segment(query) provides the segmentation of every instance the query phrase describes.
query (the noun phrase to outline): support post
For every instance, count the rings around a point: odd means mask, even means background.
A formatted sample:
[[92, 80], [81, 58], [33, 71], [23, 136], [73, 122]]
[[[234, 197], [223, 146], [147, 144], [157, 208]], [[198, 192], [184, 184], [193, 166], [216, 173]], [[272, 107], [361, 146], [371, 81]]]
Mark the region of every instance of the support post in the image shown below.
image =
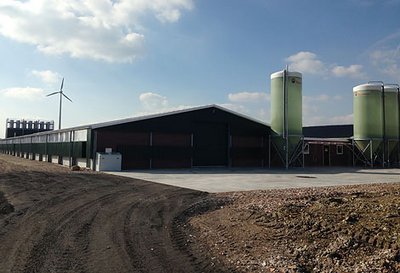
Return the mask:
[[268, 151], [268, 160], [269, 168], [271, 168], [271, 133], [269, 136]]
[[193, 151], [194, 143], [194, 135], [195, 134], [191, 133], [191, 145], [190, 143], [191, 151], [191, 168], [193, 168], [193, 157], [194, 149]]
[[288, 169], [289, 167], [289, 147], [288, 128], [288, 85], [287, 87], [288, 79], [288, 66], [284, 71], [283, 79], [284, 97], [284, 129], [285, 151], [285, 168]]
[[70, 131], [69, 142], [69, 167], [71, 168], [73, 164], [72, 159], [73, 161], [73, 145], [74, 135], [74, 131], [72, 131], [74, 130]]
[[302, 137], [302, 152], [301, 150], [302, 156], [302, 166], [304, 170], [305, 167], [305, 160], [304, 149], [305, 145], [304, 141], [304, 137]]
[[373, 149], [373, 143], [371, 139], [370, 141], [370, 155], [371, 165], [372, 169], [374, 166], [373, 151], [372, 147]]
[[[399, 127], [397, 143], [397, 147], [398, 155], [397, 162], [399, 168], [400, 166], [400, 125]], [[398, 84], [397, 86], [397, 90], [398, 106], [398, 121], [400, 124], [400, 87]]]
[[386, 128], [386, 120], [385, 97], [385, 90], [383, 82], [382, 84], [382, 102], [383, 114], [382, 112], [383, 118], [383, 124], [382, 122], [383, 128], [383, 151], [382, 166], [384, 169], [385, 165], [385, 155], [387, 148], [387, 143]]
[[151, 151], [149, 161], [149, 169], [152, 169], [152, 160], [153, 152], [152, 148], [153, 144], [153, 132], [150, 132], [149, 137], [149, 146], [151, 147]]

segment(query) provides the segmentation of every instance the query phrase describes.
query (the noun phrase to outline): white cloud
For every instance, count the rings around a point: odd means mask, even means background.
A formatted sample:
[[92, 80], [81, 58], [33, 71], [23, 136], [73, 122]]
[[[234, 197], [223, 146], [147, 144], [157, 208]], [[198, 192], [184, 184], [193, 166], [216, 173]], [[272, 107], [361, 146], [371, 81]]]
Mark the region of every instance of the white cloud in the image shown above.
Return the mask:
[[337, 116], [331, 117], [328, 119], [331, 124], [353, 124], [353, 114], [349, 114], [347, 115]]
[[379, 73], [390, 77], [389, 81], [400, 81], [400, 31], [396, 31], [388, 35], [382, 39], [378, 41], [372, 46], [371, 46], [367, 52], [371, 63], [377, 69]]
[[382, 6], [383, 5], [389, 5], [391, 6], [400, 4], [400, 1], [398, 0], [351, 0], [349, 1], [358, 6], [365, 7], [370, 7], [374, 5]]
[[143, 107], [147, 110], [152, 110], [157, 111], [161, 109], [165, 109], [168, 105], [168, 101], [167, 98], [158, 94], [150, 92], [148, 92], [140, 94], [139, 99]]
[[229, 103], [219, 103], [218, 105], [222, 107], [226, 108], [230, 110], [253, 118], [265, 123], [269, 122], [269, 116], [270, 112], [266, 110], [268, 109], [269, 110], [266, 104], [265, 105], [255, 104], [243, 104], [231, 103], [227, 102]]
[[315, 53], [304, 51], [302, 51], [297, 53], [286, 58], [285, 61], [289, 62], [289, 66], [290, 70], [294, 71], [298, 71], [302, 73], [316, 75], [357, 78], [361, 78], [366, 77], [362, 71], [363, 65], [353, 64], [347, 67], [346, 66], [332, 65], [334, 64], [328, 65], [321, 61]]
[[340, 96], [330, 96], [326, 94], [318, 94], [320, 95], [310, 96], [303, 96], [303, 102], [307, 103], [308, 102], [323, 102], [335, 100], [340, 100], [343, 98]]
[[269, 109], [268, 107], [270, 99], [270, 94], [263, 92], [238, 92], [234, 93], [229, 93], [227, 97], [228, 102], [217, 104], [223, 107], [231, 110], [254, 118], [264, 122], [268, 122], [269, 116]]
[[333, 95], [333, 99], [339, 101], [337, 100], [342, 100], [343, 98], [343, 97], [339, 95], [335, 95], [334, 97]]
[[400, 80], [400, 51], [397, 47], [397, 49], [377, 49], [371, 52], [370, 54], [370, 58], [372, 62], [378, 69], [381, 73], [392, 77], [396, 80]]
[[145, 16], [154, 15], [161, 23], [173, 23], [180, 19], [182, 10], [189, 10], [193, 8], [193, 0], [108, 0], [72, 0], [68, 1], [58, 0], [28, 0], [24, 1], [12, 0], [1, 0], [0, 5], [0, 35], [19, 42], [35, 45], [41, 51], [47, 54], [66, 54], [76, 58], [86, 58], [111, 62], [131, 62], [141, 55], [144, 49], [145, 36], [139, 30], [143, 29], [140, 23]]
[[47, 84], [54, 84], [59, 82], [61, 78], [61, 76], [56, 72], [55, 72], [48, 70], [41, 71], [35, 70], [34, 70], [30, 73], [34, 76], [38, 78], [43, 82]]
[[316, 54], [311, 52], [308, 52], [302, 51], [292, 55], [285, 59], [289, 63], [289, 67], [291, 70], [298, 71], [302, 73], [317, 74], [321, 74], [325, 73], [325, 65], [318, 59]]
[[232, 93], [228, 94], [228, 97], [229, 101], [234, 102], [254, 102], [267, 101], [270, 99], [269, 94], [260, 92], [239, 92], [237, 93]]
[[381, 62], [379, 61], [385, 60], [392, 59], [393, 56], [396, 56], [396, 51], [392, 50], [375, 50], [371, 52], [370, 52], [369, 56], [374, 64], [378, 64]]
[[245, 106], [237, 104], [227, 103], [222, 103], [217, 105], [219, 105], [219, 106], [232, 110], [232, 111], [248, 115], [249, 113], [249, 111]]
[[313, 96], [303, 96], [303, 102], [308, 103], [306, 102], [325, 101], [329, 100], [330, 97], [328, 95], [322, 94], [321, 95]]
[[266, 124], [270, 117], [270, 112], [265, 108], [260, 108], [262, 109], [258, 109], [258, 111], [256, 113], [255, 117]]
[[174, 9], [170, 10], [165, 10], [159, 13], [156, 17], [162, 22], [173, 22], [178, 21], [181, 15], [179, 10], [177, 9]]
[[304, 100], [303, 99], [302, 109], [303, 115], [304, 117], [308, 117], [317, 115], [320, 110], [320, 108], [318, 104], [309, 102]]
[[26, 87], [24, 88], [19, 87], [15, 87], [13, 88], [9, 88], [1, 90], [0, 93], [4, 96], [10, 98], [25, 100], [34, 100], [40, 98], [44, 96], [44, 90], [37, 88]]
[[163, 113], [168, 112], [181, 110], [194, 107], [196, 106], [188, 105], [171, 105], [166, 97], [156, 93], [151, 92], [147, 92], [139, 95], [139, 100], [142, 106], [141, 110], [134, 114], [139, 116], [159, 113]]
[[332, 71], [333, 75], [337, 77], [345, 77], [358, 78], [362, 78], [364, 77], [364, 73], [362, 72], [363, 66], [361, 65], [351, 65], [347, 67], [343, 66], [334, 66], [331, 71]]
[[336, 116], [328, 117], [330, 116], [317, 115], [306, 117], [304, 117], [304, 126], [323, 125], [332, 125], [349, 124], [353, 124], [353, 114], [347, 114], [349, 115]]
[[335, 109], [338, 101], [343, 100], [343, 96], [334, 95], [321, 94], [313, 96], [303, 96], [303, 103], [302, 107], [303, 113], [303, 121], [304, 125], [312, 125], [335, 124], [347, 124], [352, 123], [352, 115], [335, 116], [329, 113], [329, 109]]

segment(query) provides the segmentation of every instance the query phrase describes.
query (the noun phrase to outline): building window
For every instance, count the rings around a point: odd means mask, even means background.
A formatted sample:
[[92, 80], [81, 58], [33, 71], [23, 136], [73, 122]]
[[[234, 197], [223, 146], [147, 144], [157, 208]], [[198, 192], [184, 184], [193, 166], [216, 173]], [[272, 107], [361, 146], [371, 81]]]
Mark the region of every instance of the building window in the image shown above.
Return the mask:
[[303, 147], [303, 154], [310, 154], [310, 148], [309, 143], [305, 143]]
[[336, 148], [336, 152], [338, 155], [342, 155], [343, 153], [343, 145], [337, 145]]

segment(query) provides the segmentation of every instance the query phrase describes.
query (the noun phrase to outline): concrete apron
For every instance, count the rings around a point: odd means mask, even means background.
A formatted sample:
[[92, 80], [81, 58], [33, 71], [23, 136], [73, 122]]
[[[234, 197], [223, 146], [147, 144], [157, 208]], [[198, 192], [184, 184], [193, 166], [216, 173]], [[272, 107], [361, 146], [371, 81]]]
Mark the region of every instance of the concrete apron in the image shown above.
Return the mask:
[[278, 189], [293, 188], [316, 187], [363, 184], [382, 183], [400, 182], [400, 169], [367, 169], [345, 168], [296, 168], [288, 170], [278, 169], [255, 169], [233, 168], [194, 168], [196, 169], [174, 170], [147, 170], [135, 171], [105, 172], [110, 174], [140, 179], [159, 183], [202, 191], [213, 192], [246, 191], [255, 190]]

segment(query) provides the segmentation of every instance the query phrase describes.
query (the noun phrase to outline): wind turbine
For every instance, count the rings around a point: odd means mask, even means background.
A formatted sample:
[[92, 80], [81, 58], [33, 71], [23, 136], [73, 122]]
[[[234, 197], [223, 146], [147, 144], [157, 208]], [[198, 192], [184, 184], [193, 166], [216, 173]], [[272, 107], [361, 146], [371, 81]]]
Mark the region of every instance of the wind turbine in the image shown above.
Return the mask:
[[59, 129], [61, 129], [61, 123], [62, 105], [62, 98], [64, 97], [70, 101], [72, 102], [72, 100], [67, 96], [63, 93], [64, 77], [62, 80], [61, 86], [59, 91], [55, 92], [52, 93], [47, 95], [47, 97], [50, 96], [57, 94], [59, 94], [59, 125]]

